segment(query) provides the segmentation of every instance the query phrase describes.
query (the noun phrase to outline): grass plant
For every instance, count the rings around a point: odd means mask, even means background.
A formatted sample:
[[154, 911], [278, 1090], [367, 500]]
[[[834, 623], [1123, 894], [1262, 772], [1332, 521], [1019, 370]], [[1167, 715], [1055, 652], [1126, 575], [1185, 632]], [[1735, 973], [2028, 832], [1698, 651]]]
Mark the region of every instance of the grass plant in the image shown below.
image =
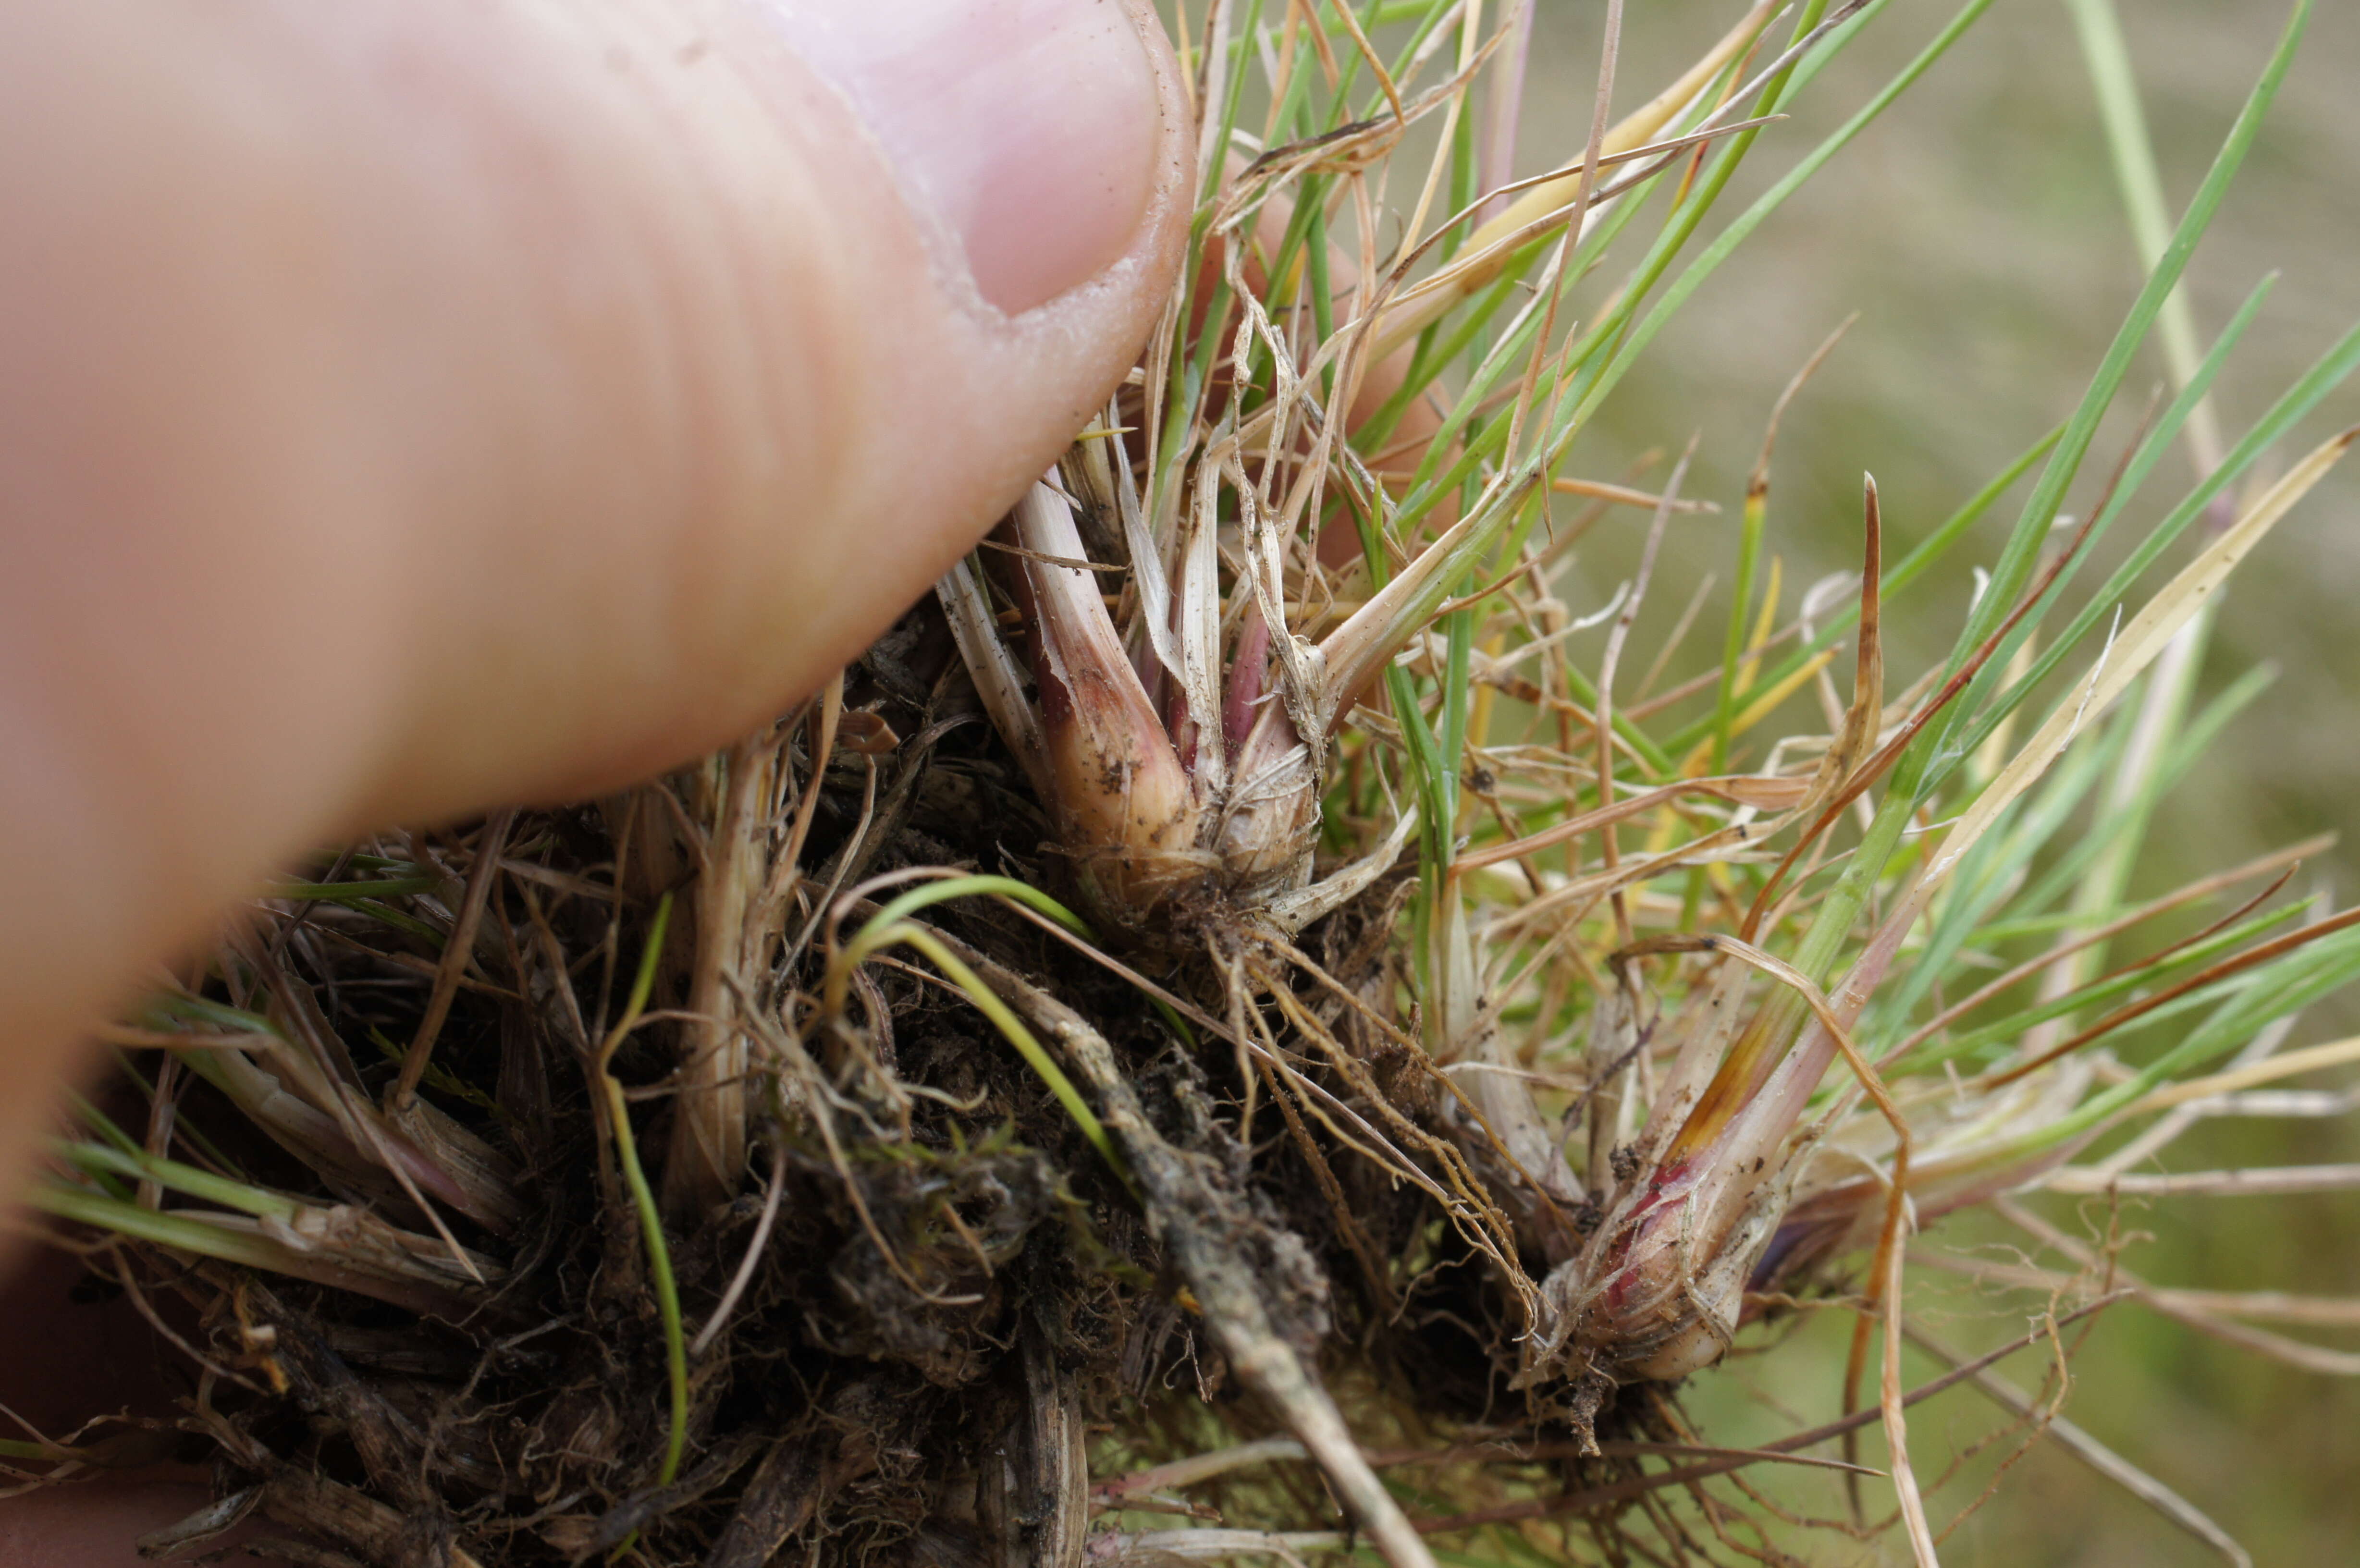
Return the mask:
[[[186, 1425], [215, 1444], [225, 1492], [363, 1562], [1049, 1563], [1372, 1555], [1389, 1563], [1795, 1561], [1819, 1541], [1883, 1536], [1922, 1566], [1979, 1499], [1912, 1463], [1910, 1410], [1969, 1383], [2228, 1556], [2235, 1543], [2168, 1485], [2060, 1417], [2066, 1352], [2116, 1303], [2154, 1310], [2320, 1373], [2360, 1372], [2351, 1353], [2256, 1323], [2349, 1329], [2352, 1302], [2150, 1285], [2126, 1271], [2111, 1208], [2084, 1237], [2016, 1202], [2038, 1189], [2102, 1198], [2349, 1187], [2349, 1167], [2173, 1171], [2155, 1164], [2203, 1116], [2268, 1113], [2281, 1083], [2360, 1061], [2352, 1041], [2289, 1048], [2302, 1009], [2360, 977], [2360, 921], [2293, 887], [2304, 844], [2152, 895], [2137, 883], [2155, 805], [2259, 685], [2196, 686], [2220, 590], [2355, 439], [2287, 446], [2360, 363], [2358, 327], [2232, 441], [2212, 396], [2268, 283], [2203, 346], [2181, 285], [2303, 38], [2304, 0], [2178, 221], [2163, 203], [2111, 0], [2072, 0], [2146, 276], [2078, 406], [1907, 550], [1888, 549], [1883, 497], [1863, 480], [1859, 570], [1830, 589], [1786, 583], [1772, 474], [1778, 423], [1838, 338], [1797, 371], [1736, 506], [1686, 494], [1695, 446], [1661, 474], [1584, 474], [1584, 432], [1653, 340], [1790, 198], [1968, 38], [1989, 0], [1969, 0], [1828, 136], [1803, 146], [1786, 117], [1891, 0], [1753, 6], [1668, 83], [1623, 82], [1621, 0], [1605, 4], [1588, 140], [1510, 180], [1530, 13], [1461, 0], [1213, 0], [1174, 15], [1201, 137], [1190, 264], [1133, 376], [988, 542], [827, 690], [720, 756], [611, 800], [382, 835], [275, 889], [205, 967], [109, 1036], [141, 1063], [66, 1142], [33, 1201], [102, 1271], [197, 1321]], [[1829, 1312], [1851, 1323], [1836, 1420], [1732, 1448], [1691, 1419], [1688, 1394]], [[1990, 1356], [1953, 1355], [1913, 1305], [1926, 1268], [2031, 1294], [2039, 1325]], [[1592, 614], [1565, 602], [1560, 566], [1601, 528], [1643, 539], [1634, 576]], [[1928, 625], [1929, 583], [1975, 586], [1939, 662], [1893, 670], [1890, 628]], [[1939, 1220], [1970, 1210], [2017, 1227], [2021, 1258], [1941, 1250]], [[1722, 551], [1736, 588], [1725, 623], [1697, 637], [1700, 552]], [[0, 1455], [63, 1481], [92, 1467], [82, 1446], [44, 1439]], [[1751, 1478], [1759, 1466], [1834, 1492], [1799, 1512]], [[2171, 384], [2134, 417], [2140, 357], [2158, 343]], [[2158, 476], [2176, 444], [2200, 477], [2172, 496]], [[1666, 599], [1688, 605], [1657, 648], [1639, 646]], [[1951, 1369], [1910, 1387], [1905, 1343]], [[2050, 1356], [2037, 1393], [1997, 1367]]]

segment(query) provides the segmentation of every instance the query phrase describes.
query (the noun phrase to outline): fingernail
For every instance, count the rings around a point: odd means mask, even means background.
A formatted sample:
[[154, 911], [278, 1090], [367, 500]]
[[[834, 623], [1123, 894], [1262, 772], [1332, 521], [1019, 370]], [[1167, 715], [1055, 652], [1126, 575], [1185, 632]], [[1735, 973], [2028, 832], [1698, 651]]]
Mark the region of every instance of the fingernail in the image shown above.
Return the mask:
[[1145, 44], [1123, 0], [768, 0], [798, 52], [843, 93], [888, 157], [915, 212], [954, 245], [981, 299], [1012, 315], [1098, 277], [1127, 251], [1142, 225], [1155, 183], [1162, 112]]

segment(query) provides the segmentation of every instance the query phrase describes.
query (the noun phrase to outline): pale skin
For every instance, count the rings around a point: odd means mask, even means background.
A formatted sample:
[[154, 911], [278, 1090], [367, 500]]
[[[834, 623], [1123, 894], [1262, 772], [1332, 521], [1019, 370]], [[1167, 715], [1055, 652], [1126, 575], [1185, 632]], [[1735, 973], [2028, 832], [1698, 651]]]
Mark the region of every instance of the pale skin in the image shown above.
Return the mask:
[[[770, 0], [216, 0], [201, 7], [111, 0], [16, 0], [0, 8], [0, 1180], [22, 1181], [88, 1028], [278, 866], [377, 823], [446, 822], [497, 802], [581, 797], [694, 757], [790, 705], [914, 599], [1039, 474], [1132, 361], [1167, 293], [1184, 240], [1190, 156], [1175, 70], [1154, 27], [1115, 0], [986, 0], [950, 73], [1038, 146], [970, 147], [924, 49], [833, 36], [831, 6]], [[130, 1540], [202, 1500], [184, 1480], [0, 1499], [0, 1561], [93, 1568], [132, 1563]], [[104, 1384], [107, 1343], [36, 1323], [63, 1295], [58, 1277], [1, 1302], [0, 1399], [38, 1402], [8, 1351], [35, 1349], [82, 1394]], [[914, 156], [947, 201], [932, 230], [889, 163]], [[930, 136], [956, 157], [909, 152]]]

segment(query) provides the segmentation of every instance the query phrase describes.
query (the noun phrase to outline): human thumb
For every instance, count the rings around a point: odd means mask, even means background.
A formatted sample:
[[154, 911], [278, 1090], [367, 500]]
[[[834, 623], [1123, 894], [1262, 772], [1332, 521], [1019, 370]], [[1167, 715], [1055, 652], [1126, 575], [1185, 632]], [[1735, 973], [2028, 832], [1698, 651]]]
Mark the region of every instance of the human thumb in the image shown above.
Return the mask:
[[[1105, 400], [1156, 322], [1185, 236], [1190, 142], [1175, 69], [1146, 0], [19, 0], [0, 12], [0, 1011], [12, 1031], [0, 1092], [18, 1090], [135, 973], [285, 856], [366, 825], [599, 789], [681, 761], [786, 707], [925, 590]], [[8, 1094], [19, 1139], [44, 1097]]]

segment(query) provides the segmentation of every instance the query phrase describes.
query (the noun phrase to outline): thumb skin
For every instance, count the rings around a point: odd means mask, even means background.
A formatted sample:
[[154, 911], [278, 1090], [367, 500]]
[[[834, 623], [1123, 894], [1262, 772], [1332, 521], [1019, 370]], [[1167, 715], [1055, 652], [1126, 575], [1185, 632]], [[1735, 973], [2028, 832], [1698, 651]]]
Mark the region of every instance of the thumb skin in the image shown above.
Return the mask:
[[15, 1181], [71, 1040], [151, 963], [284, 857], [372, 823], [605, 789], [719, 745], [811, 690], [964, 551], [1104, 401], [1157, 321], [1185, 241], [1191, 158], [1176, 72], [1146, 0], [11, 0], [0, 20], [0, 1171]]

